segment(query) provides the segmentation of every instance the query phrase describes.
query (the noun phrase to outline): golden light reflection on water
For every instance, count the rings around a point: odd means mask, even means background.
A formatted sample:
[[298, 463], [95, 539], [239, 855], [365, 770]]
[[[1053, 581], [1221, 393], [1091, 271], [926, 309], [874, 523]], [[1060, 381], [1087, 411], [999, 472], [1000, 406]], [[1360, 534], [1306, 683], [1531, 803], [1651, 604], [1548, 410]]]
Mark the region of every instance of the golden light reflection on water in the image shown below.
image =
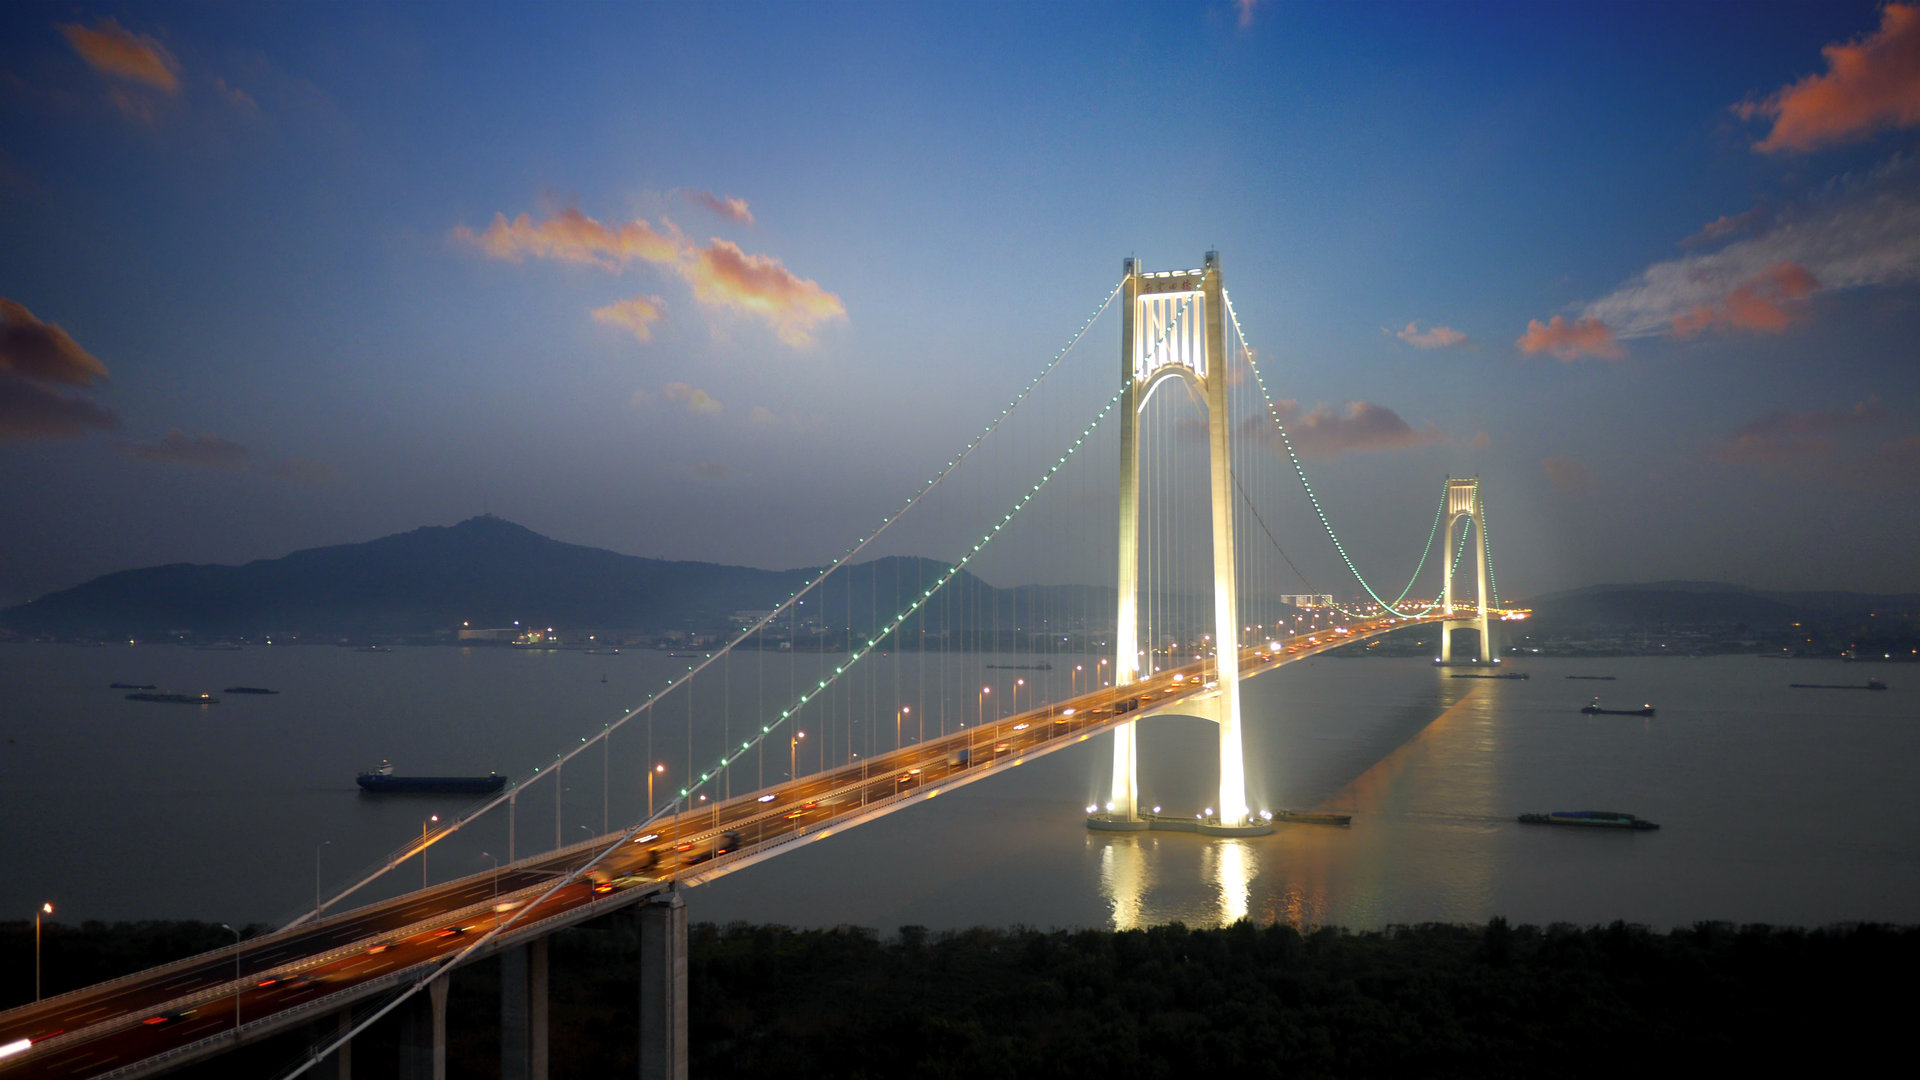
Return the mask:
[[1228, 925], [1248, 916], [1252, 880], [1258, 871], [1257, 855], [1249, 842], [1238, 840], [1220, 840], [1204, 848], [1202, 858], [1203, 874], [1216, 886], [1219, 906], [1220, 925]]
[[1148, 842], [1144, 837], [1126, 836], [1106, 839], [1100, 851], [1100, 888], [1107, 901], [1111, 921], [1114, 928], [1120, 930], [1132, 929], [1147, 925], [1150, 921], [1143, 918], [1146, 895], [1151, 885], [1150, 861], [1145, 847]]

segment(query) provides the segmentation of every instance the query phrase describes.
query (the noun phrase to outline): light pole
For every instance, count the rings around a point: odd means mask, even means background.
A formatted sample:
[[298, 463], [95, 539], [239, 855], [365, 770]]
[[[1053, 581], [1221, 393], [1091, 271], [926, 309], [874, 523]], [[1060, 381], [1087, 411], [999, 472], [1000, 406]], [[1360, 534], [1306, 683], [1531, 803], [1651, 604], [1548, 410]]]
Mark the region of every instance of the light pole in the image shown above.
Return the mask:
[[911, 707], [904, 706], [896, 712], [896, 750], [900, 748], [902, 735], [901, 732], [901, 726], [905, 715], [911, 713]]
[[1024, 678], [1017, 678], [1014, 691], [1014, 698], [1013, 703], [1010, 707], [1010, 711], [1017, 714], [1019, 710], [1018, 707], [1018, 692], [1020, 688], [1024, 686]]
[[666, 766], [662, 763], [657, 763], [648, 774], [648, 802], [647, 811], [650, 816], [654, 810], [654, 782], [656, 775], [664, 774]]
[[1072, 692], [1074, 696], [1078, 696], [1077, 681], [1078, 677], [1083, 668], [1083, 664], [1076, 664], [1072, 674]]
[[235, 985], [234, 998], [235, 1032], [236, 1045], [240, 1039], [241, 1015], [241, 1003], [240, 996], [242, 988], [240, 984], [241, 974], [241, 932], [228, 924], [222, 923], [221, 927], [230, 931], [235, 935]]
[[43, 916], [52, 914], [54, 909], [50, 902], [44, 902], [35, 914], [35, 1003], [41, 999], [41, 924]]
[[488, 852], [482, 851], [480, 854], [484, 857], [488, 858], [492, 861], [493, 867], [492, 890], [493, 899], [497, 904], [498, 896], [498, 884], [499, 860]]
[[797, 779], [797, 743], [806, 737], [805, 731], [799, 731], [794, 737], [790, 738], [790, 779]]
[[977, 725], [983, 724], [984, 708], [984, 697], [991, 693], [991, 688], [984, 685], [976, 696], [977, 714]]
[[319, 909], [321, 905], [321, 854], [325, 846], [331, 845], [332, 840], [325, 840], [315, 848], [315, 909]]
[[422, 838], [421, 855], [423, 882], [423, 889], [428, 888], [426, 853], [428, 834], [430, 826], [438, 821], [438, 815], [434, 814], [422, 824]]

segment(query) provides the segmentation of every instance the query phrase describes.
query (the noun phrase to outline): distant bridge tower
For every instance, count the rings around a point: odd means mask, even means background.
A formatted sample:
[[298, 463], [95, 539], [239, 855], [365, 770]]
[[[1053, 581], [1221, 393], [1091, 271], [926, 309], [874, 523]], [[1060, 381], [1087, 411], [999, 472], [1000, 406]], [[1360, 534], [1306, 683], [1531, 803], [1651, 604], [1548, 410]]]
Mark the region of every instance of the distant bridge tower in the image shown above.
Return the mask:
[[[1133, 259], [1125, 259], [1122, 305], [1118, 604], [1115, 663], [1115, 685], [1131, 684], [1140, 677], [1138, 587], [1140, 543], [1139, 475], [1142, 415], [1155, 389], [1173, 378], [1187, 381], [1207, 407], [1211, 469], [1210, 488], [1218, 692], [1206, 702], [1218, 727], [1220, 776], [1218, 819], [1223, 832], [1244, 826], [1254, 830], [1245, 788], [1239, 678], [1239, 638], [1234, 539], [1225, 313], [1218, 252], [1208, 252], [1200, 269], [1145, 273]], [[1136, 721], [1116, 728], [1110, 803], [1101, 828], [1139, 822]]]
[[[1443, 665], [1452, 663], [1451, 636], [1453, 629], [1472, 625], [1478, 629], [1480, 641], [1477, 660], [1483, 663], [1497, 662], [1491, 639], [1489, 612], [1489, 567], [1480, 479], [1449, 477], [1447, 481], [1446, 544], [1442, 553], [1447, 558], [1443, 598], [1443, 612], [1446, 617], [1441, 629], [1439, 662]], [[1469, 619], [1455, 619], [1454, 576], [1452, 562], [1454, 547], [1454, 525], [1464, 518], [1468, 519], [1475, 537], [1477, 589], [1477, 613]]]

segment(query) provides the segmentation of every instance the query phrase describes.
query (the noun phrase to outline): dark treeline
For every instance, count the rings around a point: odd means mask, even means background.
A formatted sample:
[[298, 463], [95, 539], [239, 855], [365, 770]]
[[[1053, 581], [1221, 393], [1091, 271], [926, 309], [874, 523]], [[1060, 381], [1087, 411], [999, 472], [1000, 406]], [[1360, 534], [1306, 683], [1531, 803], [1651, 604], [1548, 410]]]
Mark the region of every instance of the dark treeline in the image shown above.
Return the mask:
[[[1805, 930], [1709, 923], [1665, 933], [1631, 925], [1513, 927], [1498, 919], [1484, 927], [1425, 925], [1361, 933], [1245, 923], [1199, 931], [1176, 924], [1129, 932], [989, 930], [934, 934], [912, 926], [885, 940], [868, 930], [696, 925], [690, 933], [692, 1075], [702, 1077], [1464, 1077], [1619, 1076], [1627, 1070], [1829, 1069], [1900, 1048], [1908, 997], [1900, 987], [1920, 956], [1920, 929], [1865, 925]], [[553, 939], [553, 1070], [555, 1076], [632, 1075], [635, 1070], [636, 945], [628, 923], [614, 919], [610, 927], [562, 932]], [[90, 925], [61, 934], [59, 965], [111, 975], [109, 958], [130, 968], [176, 958], [179, 947], [215, 945], [202, 924]], [[497, 965], [485, 962], [455, 974], [449, 1020], [452, 1075], [497, 1076]], [[382, 1077], [394, 1071], [393, 1033], [378, 1026], [356, 1042], [355, 1075]], [[22, 973], [31, 961], [31, 923], [4, 926], [5, 970]], [[286, 1063], [308, 1033], [254, 1051], [253, 1064]], [[234, 1060], [216, 1060], [179, 1075], [226, 1075]], [[9, 979], [8, 1003], [23, 998]]]

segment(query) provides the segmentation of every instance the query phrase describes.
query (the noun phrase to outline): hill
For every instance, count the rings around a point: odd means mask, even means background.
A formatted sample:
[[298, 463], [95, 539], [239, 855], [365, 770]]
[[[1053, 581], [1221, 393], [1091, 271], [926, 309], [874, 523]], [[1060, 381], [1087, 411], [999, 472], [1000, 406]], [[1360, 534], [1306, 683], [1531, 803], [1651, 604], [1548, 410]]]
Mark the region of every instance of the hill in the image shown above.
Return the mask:
[[557, 541], [489, 514], [448, 526], [431, 526], [366, 542], [309, 549], [238, 566], [175, 564], [117, 572], [0, 612], [0, 627], [24, 634], [70, 637], [153, 637], [180, 630], [205, 638], [277, 632], [312, 635], [427, 634], [468, 623], [473, 626], [542, 625], [660, 630], [723, 623], [736, 611], [770, 607], [803, 585], [815, 572], [805, 569], [774, 571], [702, 562], [649, 559]]

